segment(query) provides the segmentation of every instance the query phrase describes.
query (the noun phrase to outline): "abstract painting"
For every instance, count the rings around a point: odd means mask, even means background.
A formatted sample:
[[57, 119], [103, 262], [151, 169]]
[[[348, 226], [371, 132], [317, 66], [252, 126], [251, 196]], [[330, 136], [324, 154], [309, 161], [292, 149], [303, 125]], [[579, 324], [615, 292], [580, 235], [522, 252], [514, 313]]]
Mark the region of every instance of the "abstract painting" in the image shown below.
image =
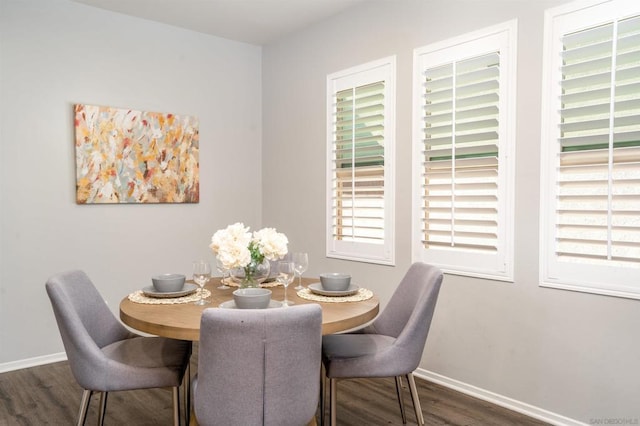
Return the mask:
[[148, 112], [101, 106], [75, 104], [76, 198], [78, 204], [117, 203], [199, 203], [199, 123], [196, 117], [166, 113]]

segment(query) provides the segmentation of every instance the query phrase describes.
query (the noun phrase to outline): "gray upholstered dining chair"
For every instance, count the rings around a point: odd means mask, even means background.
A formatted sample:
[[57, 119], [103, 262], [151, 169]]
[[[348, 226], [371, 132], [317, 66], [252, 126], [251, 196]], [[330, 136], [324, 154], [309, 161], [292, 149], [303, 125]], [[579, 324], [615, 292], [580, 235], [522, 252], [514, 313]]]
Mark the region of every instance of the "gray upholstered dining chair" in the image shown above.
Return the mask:
[[192, 396], [196, 421], [198, 425], [288, 426], [300, 426], [315, 421], [319, 394], [319, 379], [321, 363], [322, 315], [321, 307], [316, 304], [305, 304], [284, 308], [247, 310], [225, 309], [206, 309], [202, 314], [198, 361], [198, 373], [193, 382]]
[[189, 390], [189, 363], [191, 352], [191, 342], [158, 337], [143, 337], [130, 332], [117, 320], [87, 275], [83, 271], [75, 270], [54, 275], [48, 279], [46, 286], [68, 359], [71, 370], [77, 382], [84, 390], [77, 425], [84, 425], [90, 400], [93, 392], [100, 392], [99, 425], [103, 425], [108, 392], [163, 387], [173, 387], [173, 424], [178, 426], [180, 422], [179, 387], [185, 376], [185, 390]]
[[[443, 277], [441, 271], [436, 267], [422, 263], [414, 263], [407, 272], [381, 314], [369, 325], [352, 333], [323, 336], [322, 355], [325, 374], [329, 382], [329, 406], [331, 425], [336, 425], [336, 415], [337, 379], [395, 377], [397, 394], [404, 424], [406, 419], [401, 392], [401, 377], [405, 376], [408, 382], [418, 424], [424, 424], [424, 421], [412, 372], [418, 367], [423, 352]], [[322, 388], [321, 417], [324, 418], [326, 378], [322, 377]]]

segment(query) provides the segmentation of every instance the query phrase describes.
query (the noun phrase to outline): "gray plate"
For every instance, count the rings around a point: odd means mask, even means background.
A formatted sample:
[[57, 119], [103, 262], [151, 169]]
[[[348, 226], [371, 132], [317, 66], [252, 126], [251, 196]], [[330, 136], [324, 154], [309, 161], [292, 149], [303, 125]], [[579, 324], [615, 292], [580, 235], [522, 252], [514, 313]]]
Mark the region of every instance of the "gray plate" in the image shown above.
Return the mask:
[[316, 282], [318, 283], [313, 283], [308, 285], [309, 290], [314, 293], [325, 296], [347, 296], [352, 295], [358, 292], [359, 286], [352, 284], [345, 290], [339, 291], [335, 291], [325, 290], [320, 282]]
[[143, 287], [142, 291], [145, 296], [157, 298], [171, 298], [182, 297], [194, 293], [198, 289], [198, 285], [189, 283], [186, 283], [180, 291], [172, 292], [157, 292], [153, 286]]
[[[238, 309], [236, 305], [234, 300], [230, 300], [222, 303], [218, 306], [221, 308], [236, 309]], [[278, 308], [282, 306], [282, 302], [271, 300], [267, 308]]]

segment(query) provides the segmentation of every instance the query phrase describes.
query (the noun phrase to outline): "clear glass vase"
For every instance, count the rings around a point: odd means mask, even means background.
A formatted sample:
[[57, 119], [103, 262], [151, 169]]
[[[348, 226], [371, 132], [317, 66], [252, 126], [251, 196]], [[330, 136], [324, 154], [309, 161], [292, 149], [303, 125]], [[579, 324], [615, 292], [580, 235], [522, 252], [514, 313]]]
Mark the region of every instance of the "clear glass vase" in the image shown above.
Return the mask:
[[235, 268], [230, 271], [233, 281], [239, 284], [240, 288], [257, 287], [269, 276], [270, 270], [270, 263], [266, 258], [261, 262], [253, 261], [243, 268]]

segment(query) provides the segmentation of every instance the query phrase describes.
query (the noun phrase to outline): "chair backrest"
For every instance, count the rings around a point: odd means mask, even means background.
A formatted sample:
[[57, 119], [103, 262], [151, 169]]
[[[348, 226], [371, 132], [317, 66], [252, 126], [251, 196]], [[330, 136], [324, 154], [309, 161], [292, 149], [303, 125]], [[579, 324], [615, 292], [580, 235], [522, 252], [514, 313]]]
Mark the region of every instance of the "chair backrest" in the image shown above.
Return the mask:
[[392, 296], [388, 304], [371, 325], [364, 329], [364, 333], [373, 333], [387, 335], [397, 339], [394, 345], [396, 350], [401, 349], [404, 362], [409, 365], [408, 371], [415, 369], [419, 364], [429, 331], [443, 277], [442, 273], [439, 268], [420, 262], [412, 264]]
[[302, 425], [312, 419], [316, 411], [319, 394], [319, 382], [321, 361], [322, 317], [320, 305], [306, 304], [284, 308], [256, 310], [206, 309], [202, 314], [200, 335], [197, 384], [194, 390], [194, 407], [198, 423], [202, 425]]
[[100, 385], [93, 373], [98, 362], [105, 359], [100, 349], [109, 344], [127, 338], [130, 334], [126, 328], [119, 323], [89, 278], [84, 272], [76, 270], [61, 273], [50, 277], [46, 284], [46, 289], [49, 296], [71, 369], [78, 384], [84, 388], [93, 390], [98, 389]]

